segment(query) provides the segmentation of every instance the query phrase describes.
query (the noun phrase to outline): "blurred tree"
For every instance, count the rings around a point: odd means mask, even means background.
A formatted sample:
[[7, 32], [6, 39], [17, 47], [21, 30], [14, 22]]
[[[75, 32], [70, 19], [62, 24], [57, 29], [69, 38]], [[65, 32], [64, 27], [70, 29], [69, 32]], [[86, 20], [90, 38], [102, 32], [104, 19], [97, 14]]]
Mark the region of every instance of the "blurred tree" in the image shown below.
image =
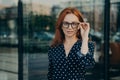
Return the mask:
[[49, 31], [55, 32], [54, 31], [54, 29], [56, 18], [52, 17], [53, 16], [39, 15], [32, 15], [32, 17], [30, 21], [29, 28], [30, 30], [31, 28], [32, 32], [46, 31], [46, 27], [49, 27]]
[[7, 32], [10, 31], [10, 30], [7, 23], [7, 21], [9, 20], [0, 18], [0, 32], [3, 31]]

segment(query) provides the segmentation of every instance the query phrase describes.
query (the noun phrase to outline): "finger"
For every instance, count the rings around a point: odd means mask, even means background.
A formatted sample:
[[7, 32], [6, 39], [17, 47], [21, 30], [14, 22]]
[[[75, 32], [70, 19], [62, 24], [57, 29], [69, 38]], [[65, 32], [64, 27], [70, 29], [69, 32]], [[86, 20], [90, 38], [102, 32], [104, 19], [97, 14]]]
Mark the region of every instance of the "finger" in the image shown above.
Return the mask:
[[80, 24], [80, 29], [83, 30], [83, 25]]
[[90, 27], [90, 24], [88, 23], [86, 23], [87, 28], [89, 31]]
[[84, 30], [81, 26], [80, 31], [80, 33], [83, 34]]
[[88, 24], [86, 22], [84, 25], [84, 29], [87, 30], [88, 28]]
[[85, 30], [89, 30], [90, 26], [90, 24], [89, 23], [85, 23], [84, 26]]
[[80, 23], [81, 28], [84, 29], [84, 23]]
[[85, 30], [87, 29], [88, 25], [84, 22], [85, 23], [81, 23], [81, 27]]
[[85, 30], [88, 35], [90, 28], [90, 24], [89, 23], [85, 23]]

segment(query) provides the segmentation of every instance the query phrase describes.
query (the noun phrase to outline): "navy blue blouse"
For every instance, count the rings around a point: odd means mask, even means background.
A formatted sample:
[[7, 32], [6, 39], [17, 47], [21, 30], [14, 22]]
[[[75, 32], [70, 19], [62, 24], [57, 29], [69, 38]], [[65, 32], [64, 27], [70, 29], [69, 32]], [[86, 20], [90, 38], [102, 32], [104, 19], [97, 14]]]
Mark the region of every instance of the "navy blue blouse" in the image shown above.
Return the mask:
[[91, 42], [88, 42], [89, 51], [88, 52], [86, 55], [83, 55], [80, 51], [82, 42], [79, 39], [73, 46], [70, 51], [67, 57], [66, 56], [64, 46], [65, 45], [61, 44], [55, 47], [50, 47], [48, 53], [49, 64], [48, 71], [48, 80], [85, 80], [85, 77], [86, 69], [91, 68], [93, 68], [95, 63], [93, 56], [94, 50], [94, 44], [91, 40]]

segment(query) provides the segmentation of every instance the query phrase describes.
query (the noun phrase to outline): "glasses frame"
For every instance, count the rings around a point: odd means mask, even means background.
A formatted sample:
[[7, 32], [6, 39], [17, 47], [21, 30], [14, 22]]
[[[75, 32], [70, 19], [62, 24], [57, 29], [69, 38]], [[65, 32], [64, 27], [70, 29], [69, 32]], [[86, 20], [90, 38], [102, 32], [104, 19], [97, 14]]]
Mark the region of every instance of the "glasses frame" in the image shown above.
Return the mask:
[[[78, 24], [79, 26], [80, 22], [74, 22], [70, 23], [66, 21], [63, 21], [62, 24], [63, 27], [68, 29], [70, 26], [71, 24], [72, 29], [74, 29], [78, 28]], [[76, 26], [75, 27], [72, 25], [76, 24]], [[67, 25], [64, 25], [65, 22]]]

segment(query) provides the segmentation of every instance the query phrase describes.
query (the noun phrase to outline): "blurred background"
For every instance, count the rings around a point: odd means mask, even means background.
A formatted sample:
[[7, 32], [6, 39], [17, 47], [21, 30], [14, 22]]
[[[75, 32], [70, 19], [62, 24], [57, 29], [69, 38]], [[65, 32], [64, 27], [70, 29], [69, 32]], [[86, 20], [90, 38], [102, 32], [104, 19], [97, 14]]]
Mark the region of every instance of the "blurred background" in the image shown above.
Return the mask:
[[[54, 37], [55, 29], [55, 23], [61, 10], [65, 9], [64, 8], [69, 6], [78, 8], [82, 13], [84, 17], [85, 20], [90, 23], [91, 28], [89, 37], [94, 41], [96, 42], [94, 57], [96, 64], [94, 69], [88, 70], [86, 76], [87, 80], [104, 80], [104, 76], [106, 75], [104, 72], [104, 21], [105, 17], [104, 15], [105, 11], [104, 10], [105, 0], [0, 0], [0, 80], [19, 80], [20, 78], [18, 79], [20, 69], [19, 60], [23, 61], [23, 65], [22, 63], [23, 69], [23, 80], [47, 80], [48, 62], [48, 56], [47, 52], [51, 41]], [[110, 0], [110, 31], [109, 37], [110, 35], [109, 43], [110, 41], [109, 50], [109, 74], [110, 80], [120, 80], [120, 0]], [[18, 20], [19, 13], [24, 13], [23, 14], [22, 16], [23, 20], [22, 28], [20, 30], [19, 28], [17, 20]], [[23, 9], [23, 11], [21, 12], [18, 11], [18, 2], [21, 1]], [[22, 37], [18, 36], [19, 33], [22, 33]], [[20, 60], [18, 59], [21, 55], [23, 56]], [[19, 38], [22, 42], [23, 43], [19, 43]], [[23, 45], [19, 47], [18, 48], [19, 44]], [[22, 53], [19, 52], [22, 50]]]

